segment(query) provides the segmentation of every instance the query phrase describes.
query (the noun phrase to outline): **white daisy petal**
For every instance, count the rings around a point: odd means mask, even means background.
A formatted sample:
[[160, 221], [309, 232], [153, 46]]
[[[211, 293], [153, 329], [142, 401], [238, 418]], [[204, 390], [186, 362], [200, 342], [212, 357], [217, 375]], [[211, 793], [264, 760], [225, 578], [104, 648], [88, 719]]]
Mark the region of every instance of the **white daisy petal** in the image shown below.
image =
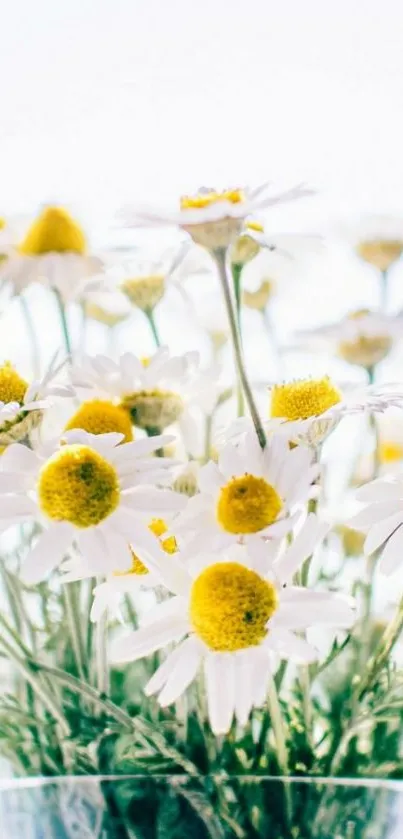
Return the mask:
[[19, 443], [15, 443], [7, 447], [2, 456], [0, 462], [1, 470], [6, 472], [33, 473], [39, 468], [40, 461], [35, 452], [24, 445]]
[[219, 470], [225, 477], [228, 480], [238, 475], [241, 475], [244, 471], [244, 463], [240, 451], [234, 446], [230, 444], [227, 444], [220, 453], [219, 458]]
[[234, 669], [235, 677], [235, 690], [234, 694], [235, 704], [235, 715], [240, 726], [245, 726], [247, 722], [254, 703], [254, 693], [253, 672], [255, 661], [252, 652], [248, 650], [236, 656]]
[[228, 733], [233, 718], [235, 707], [235, 665], [233, 656], [228, 653], [220, 653], [210, 652], [205, 659], [205, 672], [206, 688], [208, 711], [211, 728], [214, 734], [218, 735]]
[[388, 540], [383, 550], [379, 566], [382, 573], [386, 575], [393, 574], [403, 562], [403, 527], [399, 527]]
[[369, 556], [381, 546], [396, 530], [402, 526], [403, 522], [403, 510], [400, 511], [374, 524], [369, 531], [364, 544], [364, 553]]
[[275, 564], [274, 568], [277, 577], [281, 583], [285, 583], [292, 579], [294, 575], [304, 560], [308, 558], [314, 551], [318, 544], [324, 537], [330, 526], [326, 522], [322, 522], [312, 513], [308, 515], [301, 529], [292, 542]]
[[[199, 487], [202, 493], [210, 493], [214, 494], [218, 492], [225, 481], [217, 465], [212, 460], [200, 469], [198, 479]], [[196, 498], [199, 496], [193, 496]]]
[[398, 514], [400, 509], [402, 512], [402, 522], [403, 520], [403, 504], [396, 501], [380, 501], [380, 502], [368, 505], [348, 520], [348, 526], [353, 529], [366, 530], [372, 527], [375, 522], [389, 518], [391, 516]]
[[129, 634], [123, 637], [121, 636], [114, 640], [110, 646], [110, 658], [113, 663], [123, 663], [140, 659], [160, 649], [171, 642], [179, 640], [189, 632], [189, 624], [187, 619], [183, 617], [174, 618], [170, 616], [157, 623], [144, 627]]
[[177, 662], [181, 657], [182, 646], [190, 639], [187, 639], [179, 644], [176, 648], [170, 652], [166, 658], [158, 668], [145, 686], [144, 690], [145, 696], [151, 696], [161, 691], [174, 669]]
[[276, 628], [299, 629], [305, 629], [314, 625], [324, 626], [328, 625], [341, 628], [349, 627], [353, 624], [355, 616], [354, 609], [354, 601], [350, 598], [339, 594], [328, 592], [314, 591], [300, 587], [287, 587], [282, 593], [279, 607], [270, 622], [270, 627]]
[[295, 635], [286, 629], [281, 628], [271, 630], [267, 637], [266, 644], [267, 648], [280, 655], [281, 658], [289, 659], [293, 660], [297, 663], [310, 663], [318, 659], [318, 653], [316, 649], [301, 637]]
[[72, 529], [70, 525], [63, 523], [58, 524], [54, 524], [40, 535], [33, 549], [29, 552], [24, 561], [21, 571], [21, 579], [28, 585], [34, 585], [46, 578], [61, 561], [65, 553], [71, 545], [72, 537]]
[[194, 636], [190, 636], [181, 644], [180, 651], [180, 655], [174, 665], [158, 698], [159, 704], [163, 707], [169, 706], [173, 702], [182, 694], [193, 681], [199, 668], [203, 655], [203, 647], [198, 638]]
[[390, 481], [379, 479], [361, 487], [356, 491], [355, 496], [358, 501], [367, 503], [396, 501], [401, 500], [403, 505], [403, 485], [401, 481]]
[[34, 501], [26, 495], [7, 495], [1, 496], [0, 507], [0, 521], [10, 519], [28, 519], [35, 515], [37, 509]]

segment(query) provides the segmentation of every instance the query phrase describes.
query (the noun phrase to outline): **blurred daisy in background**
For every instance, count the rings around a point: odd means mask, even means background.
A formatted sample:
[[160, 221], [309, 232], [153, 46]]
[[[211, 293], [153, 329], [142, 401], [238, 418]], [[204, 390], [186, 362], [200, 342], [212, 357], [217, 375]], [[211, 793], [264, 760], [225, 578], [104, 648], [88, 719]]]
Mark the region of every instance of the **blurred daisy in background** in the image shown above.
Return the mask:
[[147, 457], [172, 438], [166, 436], [125, 443], [121, 434], [92, 435], [82, 431], [66, 432], [61, 442], [45, 445], [34, 451], [18, 443], [9, 446], [0, 460], [1, 530], [5, 530], [12, 525], [32, 521], [41, 525], [43, 530], [25, 557], [21, 573], [25, 582], [33, 584], [45, 579], [60, 562], [74, 542], [88, 563], [93, 563], [94, 574], [130, 569], [132, 565], [131, 542], [136, 548], [143, 540], [146, 544], [153, 539], [146, 525], [154, 517], [184, 507], [184, 497], [168, 490], [158, 489], [153, 486], [163, 479], [173, 463], [168, 459]]
[[[171, 286], [181, 291], [181, 283], [191, 270], [190, 266], [185, 270], [185, 258], [189, 249], [189, 243], [180, 243], [174, 248], [162, 248], [158, 254], [155, 248], [148, 253], [145, 249], [141, 250], [108, 269], [106, 273], [106, 283], [119, 289], [133, 305], [146, 313], [152, 312]], [[197, 264], [192, 269], [197, 272]]]
[[366, 309], [361, 309], [350, 313], [335, 323], [312, 329], [300, 331], [295, 337], [300, 340], [300, 346], [309, 350], [316, 351], [322, 349], [329, 350], [342, 359], [351, 364], [360, 366], [370, 371], [390, 353], [396, 343], [403, 338], [403, 315], [389, 315]]
[[382, 272], [387, 271], [401, 257], [403, 250], [403, 217], [378, 214], [364, 215], [355, 223], [351, 225], [347, 235], [358, 256], [362, 259]]
[[1, 267], [0, 278], [11, 282], [15, 288], [21, 290], [33, 282], [39, 281], [56, 291], [64, 302], [74, 299], [81, 294], [91, 277], [102, 269], [102, 260], [90, 252], [84, 231], [67, 210], [58, 206], [45, 206], [20, 240], [9, 250], [7, 259]]
[[[309, 516], [292, 545], [277, 556], [270, 570], [255, 565], [244, 547], [238, 545], [226, 549], [223, 555], [198, 555], [196, 564], [181, 562], [179, 552], [171, 558], [172, 565], [177, 564], [176, 586], [172, 586], [172, 569], [165, 579], [166, 586], [175, 596], [155, 608], [145, 617], [143, 627], [125, 637], [120, 636], [111, 644], [111, 659], [117, 663], [137, 660], [177, 642], [145, 687], [146, 695], [158, 694], [158, 702], [163, 708], [175, 702], [195, 679], [199, 670], [203, 667], [210, 724], [214, 734], [227, 734], [235, 715], [239, 725], [245, 725], [253, 708], [261, 706], [270, 694], [272, 672], [280, 658], [299, 663], [310, 663], [318, 657], [317, 651], [300, 633], [314, 626], [348, 628], [354, 621], [353, 600], [341, 595], [293, 586], [291, 581], [304, 560], [312, 554], [324, 535], [324, 526], [313, 516]], [[144, 561], [164, 577], [164, 559], [148, 550], [144, 554]]]
[[277, 194], [270, 194], [269, 183], [255, 188], [232, 188], [219, 191], [208, 188], [201, 188], [196, 194], [181, 196], [179, 209], [169, 211], [159, 210], [149, 207], [139, 207], [127, 208], [123, 214], [127, 226], [138, 227], [142, 226], [157, 227], [176, 226], [189, 233], [195, 243], [200, 245], [211, 251], [225, 249], [234, 242], [241, 233], [244, 221], [247, 217], [255, 214], [265, 208], [311, 195], [312, 191], [301, 185]]

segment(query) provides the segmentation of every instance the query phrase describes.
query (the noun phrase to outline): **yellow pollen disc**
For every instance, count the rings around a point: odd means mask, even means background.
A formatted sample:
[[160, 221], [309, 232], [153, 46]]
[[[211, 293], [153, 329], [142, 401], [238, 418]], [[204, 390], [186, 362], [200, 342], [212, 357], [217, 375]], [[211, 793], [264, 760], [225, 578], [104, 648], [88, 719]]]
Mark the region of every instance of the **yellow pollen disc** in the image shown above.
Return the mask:
[[[132, 566], [129, 571], [119, 572], [114, 572], [116, 576], [122, 576], [127, 574], [144, 575], [148, 574], [149, 570], [139, 557], [130, 548], [132, 556]], [[148, 526], [149, 530], [157, 537], [159, 537], [166, 533], [168, 528], [164, 520], [160, 519], [152, 519]], [[166, 539], [159, 542], [163, 550], [168, 554], [174, 554], [177, 550], [177, 545], [175, 537], [171, 536]]]
[[216, 512], [218, 522], [225, 531], [234, 534], [247, 534], [256, 533], [275, 522], [282, 508], [282, 502], [276, 490], [261, 477], [245, 474], [244, 476], [232, 478], [220, 491]]
[[162, 430], [177, 421], [181, 417], [184, 407], [183, 401], [179, 395], [173, 392], [167, 391], [161, 391], [156, 389], [140, 391], [125, 395], [122, 400], [121, 406], [130, 413], [133, 424], [144, 429], [154, 428]]
[[362, 556], [364, 549], [364, 543], [366, 538], [366, 534], [341, 524], [337, 529], [342, 541], [344, 552], [346, 556], [355, 557]]
[[232, 652], [261, 644], [267, 633], [267, 623], [277, 609], [278, 603], [278, 596], [273, 584], [264, 580], [255, 572], [235, 562], [215, 564], [205, 569], [194, 581], [190, 596], [190, 619], [193, 629], [210, 649], [223, 652]]
[[318, 416], [340, 402], [342, 397], [340, 391], [334, 386], [328, 376], [318, 379], [306, 379], [280, 385], [275, 385], [271, 392], [270, 416], [274, 418], [283, 418], [292, 421]]
[[357, 247], [357, 254], [365, 261], [382, 271], [388, 270], [391, 265], [400, 258], [403, 251], [403, 241], [397, 240], [368, 240], [360, 243]]
[[234, 204], [240, 203], [244, 201], [245, 197], [242, 190], [229, 190], [221, 192], [212, 191], [200, 192], [193, 196], [182, 196], [180, 200], [180, 210], [195, 209], [202, 209], [204, 208], [220, 202], [228, 202]]
[[86, 242], [84, 233], [68, 212], [59, 207], [46, 207], [32, 224], [19, 248], [20, 253], [30, 256], [38, 256], [52, 252], [65, 253], [74, 253], [82, 255], [86, 252]]
[[254, 221], [248, 221], [250, 222], [246, 222], [245, 226], [247, 230], [250, 230], [255, 232], [264, 233], [264, 227], [261, 223]]
[[4, 217], [0, 217], [0, 230], [4, 230], [7, 225], [6, 219]]
[[115, 468], [98, 452], [85, 445], [65, 445], [49, 459], [40, 471], [37, 489], [39, 505], [43, 513], [52, 520], [69, 522], [79, 528], [85, 528], [97, 525], [112, 513], [118, 507], [120, 496], [119, 480]]
[[0, 368], [0, 401], [6, 403], [17, 402], [22, 406], [24, 399], [28, 387], [28, 383], [20, 376], [9, 362], [5, 362]]
[[124, 440], [121, 442], [129, 442], [133, 440], [133, 431], [129, 413], [120, 406], [114, 405], [111, 402], [99, 400], [92, 400], [82, 404], [77, 411], [70, 419], [65, 427], [65, 430], [78, 429], [82, 429], [89, 433], [96, 434], [103, 434], [113, 432], [124, 434]]
[[403, 444], [391, 441], [385, 441], [379, 444], [378, 451], [378, 457], [380, 462], [384, 464], [396, 462], [403, 459]]

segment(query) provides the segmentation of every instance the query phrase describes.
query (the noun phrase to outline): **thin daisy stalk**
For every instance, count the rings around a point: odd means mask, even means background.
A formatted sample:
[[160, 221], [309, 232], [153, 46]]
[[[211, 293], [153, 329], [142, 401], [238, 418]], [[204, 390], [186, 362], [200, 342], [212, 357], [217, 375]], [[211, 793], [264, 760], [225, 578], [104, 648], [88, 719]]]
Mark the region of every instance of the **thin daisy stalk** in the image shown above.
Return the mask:
[[157, 349], [161, 348], [161, 342], [155, 319], [153, 309], [146, 309], [145, 314], [150, 327], [151, 332]]
[[226, 250], [222, 247], [213, 252], [217, 264], [229, 321], [230, 328], [238, 376], [247, 402], [261, 448], [264, 449], [266, 444], [266, 437], [263, 426], [256, 407], [253, 395], [246, 373], [242, 354], [242, 350], [240, 336], [231, 298], [231, 294], [228, 280], [226, 262]]
[[62, 297], [59, 291], [55, 287], [54, 292], [59, 314], [61, 329], [66, 352], [70, 357], [72, 352], [72, 347], [68, 324], [65, 308]]
[[19, 297], [21, 312], [24, 319], [32, 351], [32, 358], [33, 378], [36, 379], [40, 376], [40, 351], [35, 328], [29, 305], [24, 294], [21, 294]]
[[106, 613], [104, 613], [97, 622], [95, 632], [95, 649], [97, 680], [97, 685], [100, 695], [104, 696], [109, 694], [109, 668], [108, 663], [106, 641], [107, 643], [107, 620]]
[[[278, 762], [282, 775], [286, 777], [289, 773], [288, 764], [288, 752], [286, 742], [286, 734], [285, 727], [275, 681], [271, 672], [268, 679], [267, 696], [268, 706], [275, 740], [277, 749], [277, 756]], [[289, 785], [285, 782], [284, 788], [287, 822], [290, 827], [292, 818], [292, 800]]]
[[[242, 293], [241, 286], [241, 281], [243, 265], [239, 263], [232, 263], [231, 269], [233, 280], [237, 322], [241, 344], [242, 344], [242, 333], [241, 310]], [[237, 416], [244, 416], [245, 411], [244, 408], [244, 396], [242, 387], [242, 383], [239, 376], [239, 381], [237, 391]]]
[[358, 697], [360, 701], [371, 688], [377, 675], [382, 669], [387, 661], [394, 646], [403, 631], [403, 598], [402, 598], [392, 619], [386, 628], [375, 652], [368, 662], [366, 670], [363, 680], [359, 685], [359, 693]]

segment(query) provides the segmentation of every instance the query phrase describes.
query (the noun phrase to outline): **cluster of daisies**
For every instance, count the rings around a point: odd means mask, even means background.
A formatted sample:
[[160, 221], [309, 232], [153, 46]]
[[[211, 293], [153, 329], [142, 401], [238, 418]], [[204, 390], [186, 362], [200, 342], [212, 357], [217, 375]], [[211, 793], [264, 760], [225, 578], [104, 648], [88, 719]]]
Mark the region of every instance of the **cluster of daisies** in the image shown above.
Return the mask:
[[[135, 632], [118, 634], [109, 647], [113, 663], [132, 661], [160, 651], [160, 663], [145, 689], [147, 695], [157, 695], [161, 707], [174, 703], [203, 672], [211, 728], [217, 735], [228, 731], [234, 718], [243, 726], [254, 708], [264, 703], [270, 681], [280, 659], [307, 665], [319, 655], [309, 636], [311, 628], [347, 629], [355, 622], [355, 604], [348, 596], [307, 585], [309, 560], [320, 551], [329, 526], [314, 512], [321, 478], [320, 454], [323, 441], [348, 414], [384, 412], [388, 407], [403, 407], [403, 387], [389, 385], [344, 389], [327, 377], [284, 382], [270, 387], [263, 441], [251, 420], [241, 417], [223, 431], [216, 451], [201, 464], [178, 457], [178, 436], [184, 453], [191, 453], [200, 415], [210, 416], [219, 396], [216, 373], [202, 368], [196, 352], [174, 357], [163, 347], [148, 359], [127, 352], [116, 359], [100, 355], [68, 359], [62, 367], [53, 364], [43, 380], [28, 383], [8, 361], [0, 369], [0, 530], [32, 522], [32, 539], [20, 571], [26, 585], [35, 585], [57, 572], [65, 586], [74, 580], [94, 579], [93, 620], [119, 617], [120, 600], [145, 588], [155, 592], [155, 603]], [[252, 259], [257, 247], [271, 246], [260, 226], [248, 217], [278, 201], [302, 197], [307, 191], [301, 187], [271, 198], [266, 189], [217, 192], [207, 190], [182, 199], [180, 210], [168, 216], [144, 208], [128, 216], [132, 224], [177, 225], [218, 261], [224, 257], [236, 265]], [[3, 276], [20, 289], [32, 276], [50, 284], [66, 303], [68, 286], [82, 289], [99, 268], [87, 251], [85, 236], [70, 216], [59, 208], [46, 208], [20, 244], [8, 253]], [[398, 477], [373, 482], [362, 488], [358, 497], [363, 506], [354, 525], [367, 531], [365, 552], [383, 551], [383, 571], [392, 573], [399, 561], [403, 544], [403, 480]], [[386, 354], [394, 332], [386, 316], [375, 324], [369, 312], [357, 312], [343, 324], [343, 335], [330, 327], [309, 339], [335, 338], [341, 354], [369, 369]], [[164, 275], [155, 273], [122, 280], [121, 291], [140, 308], [150, 312], [163, 294]], [[52, 440], [43, 432], [43, 420], [54, 401], [69, 400], [70, 417]], [[100, 298], [88, 298], [87, 305], [100, 306]], [[178, 257], [171, 259], [171, 274], [178, 268]], [[104, 293], [105, 285], [91, 290]]]

